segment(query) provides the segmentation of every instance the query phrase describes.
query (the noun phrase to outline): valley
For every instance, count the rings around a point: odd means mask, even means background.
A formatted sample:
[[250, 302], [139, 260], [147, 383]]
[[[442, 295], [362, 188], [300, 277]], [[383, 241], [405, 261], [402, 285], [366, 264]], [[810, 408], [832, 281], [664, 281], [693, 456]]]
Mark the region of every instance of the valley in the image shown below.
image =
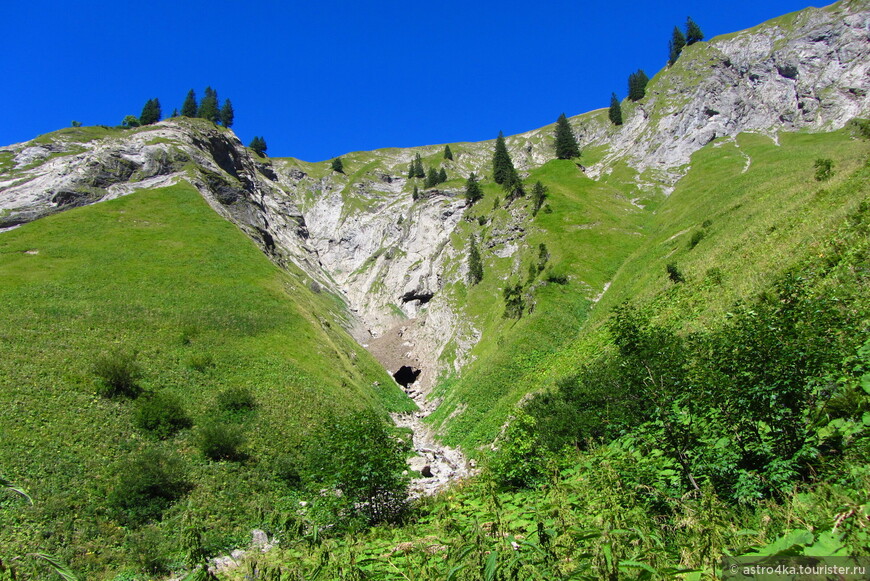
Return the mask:
[[[207, 578], [207, 560], [248, 545], [253, 529], [264, 531], [272, 551], [250, 551], [220, 579], [525, 579], [718, 578], [720, 557], [732, 555], [866, 555], [870, 378], [867, 227], [870, 93], [870, 6], [860, 0], [845, 0], [822, 9], [812, 8], [685, 48], [679, 60], [650, 79], [644, 98], [622, 103], [622, 126], [600, 109], [567, 120], [581, 154], [566, 160], [554, 155], [554, 124], [504, 139], [523, 192], [495, 182], [492, 141], [346, 153], [335, 163], [266, 157], [246, 148], [231, 130], [202, 119], [175, 117], [137, 128], [71, 127], [0, 149], [0, 473], [10, 483], [0, 496], [0, 580], [42, 578], [51, 569], [32, 554], [52, 554], [85, 579]], [[416, 160], [446, 179], [431, 187], [412, 175]], [[480, 199], [467, 197], [472, 171], [480, 180]], [[128, 375], [116, 385], [101, 365]]]

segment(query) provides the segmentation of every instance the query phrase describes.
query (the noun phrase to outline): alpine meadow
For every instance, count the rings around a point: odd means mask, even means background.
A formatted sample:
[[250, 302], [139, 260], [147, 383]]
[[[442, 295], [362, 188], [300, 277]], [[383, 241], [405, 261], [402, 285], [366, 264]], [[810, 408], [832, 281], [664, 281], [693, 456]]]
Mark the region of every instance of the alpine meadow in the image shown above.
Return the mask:
[[552, 125], [491, 140], [350, 152], [318, 163], [269, 156], [264, 136], [244, 146], [231, 128], [245, 111], [209, 86], [199, 101], [193, 88], [172, 115], [153, 97], [118, 126], [70, 126], [0, 150], [0, 581], [46, 579], [122, 581], [169, 580], [401, 580], [734, 579], [722, 558], [870, 557], [870, 1], [842, 0], [708, 40], [692, 17], [665, 34], [669, 64], [655, 74], [632, 69], [597, 110], [571, 117], [554, 110]]

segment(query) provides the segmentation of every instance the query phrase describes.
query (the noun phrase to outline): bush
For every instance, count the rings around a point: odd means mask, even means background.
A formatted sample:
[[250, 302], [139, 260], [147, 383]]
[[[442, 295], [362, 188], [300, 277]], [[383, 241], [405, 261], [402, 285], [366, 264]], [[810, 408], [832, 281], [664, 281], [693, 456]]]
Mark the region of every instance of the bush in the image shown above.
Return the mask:
[[229, 412], [240, 412], [252, 410], [256, 407], [256, 400], [248, 387], [232, 387], [220, 392], [217, 396], [217, 405], [219, 409]]
[[190, 488], [182, 461], [177, 456], [171, 455], [159, 449], [146, 449], [120, 463], [116, 469], [117, 476], [115, 484], [108, 496], [109, 505], [118, 511], [119, 519], [133, 523], [139, 523], [158, 518], [172, 503], [184, 495]]
[[688, 245], [689, 249], [693, 249], [700, 241], [704, 239], [706, 232], [702, 229], [703, 230], [698, 230], [693, 233], [690, 240]]
[[98, 390], [103, 397], [118, 397], [122, 396], [134, 398], [138, 396], [142, 390], [137, 381], [141, 375], [141, 369], [136, 360], [136, 354], [122, 351], [115, 351], [108, 354], [101, 356], [94, 362], [93, 373], [100, 379], [101, 385]]
[[306, 455], [308, 462], [305, 478], [312, 490], [319, 490], [325, 486], [342, 493], [333, 496], [336, 504], [333, 510], [333, 518], [343, 521], [344, 526], [353, 526], [354, 522], [360, 520], [369, 525], [384, 522], [396, 523], [402, 519], [407, 509], [407, 487], [401, 472], [406, 469], [404, 446], [393, 437], [384, 421], [372, 411], [361, 411], [342, 418], [331, 418], [325, 422], [323, 430], [317, 438], [310, 439]]
[[241, 449], [245, 442], [245, 438], [240, 427], [216, 422], [212, 422], [201, 426], [196, 436], [196, 445], [207, 459], [218, 461], [222, 460], [235, 461], [243, 461], [247, 456]]
[[148, 432], [161, 439], [167, 438], [182, 429], [192, 427], [192, 420], [188, 417], [179, 400], [171, 394], [164, 392], [157, 392], [149, 397], [140, 399], [134, 412], [134, 422], [138, 428]]
[[682, 283], [686, 281], [682, 273], [674, 263], [670, 263], [666, 265], [666, 270], [670, 279], [674, 283]]
[[816, 170], [815, 177], [816, 181], [825, 181], [831, 178], [833, 174], [834, 161], [830, 159], [820, 159], [815, 160], [814, 166]]

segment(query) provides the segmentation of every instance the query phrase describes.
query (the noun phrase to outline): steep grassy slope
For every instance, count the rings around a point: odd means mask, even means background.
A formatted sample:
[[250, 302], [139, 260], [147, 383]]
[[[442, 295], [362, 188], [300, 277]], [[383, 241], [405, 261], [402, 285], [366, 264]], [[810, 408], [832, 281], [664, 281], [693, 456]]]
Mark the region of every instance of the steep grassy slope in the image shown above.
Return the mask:
[[[643, 303], [658, 299], [658, 315], [667, 324], [694, 329], [719, 321], [735, 300], [751, 298], [794, 264], [812, 254], [820, 241], [837, 226], [867, 192], [862, 181], [842, 187], [848, 177], [867, 161], [868, 147], [851, 128], [828, 134], [780, 134], [777, 144], [767, 136], [743, 133], [737, 139], [713, 142], [694, 155], [690, 171], [669, 198], [660, 198], [642, 208], [630, 203], [631, 187], [586, 179], [572, 162], [552, 161], [532, 172], [526, 183], [539, 180], [549, 188], [546, 208], [533, 218], [527, 201], [515, 202], [510, 213], [502, 209], [492, 210], [493, 191], [470, 212], [491, 220], [483, 227], [472, 219], [463, 225], [464, 242], [472, 232], [482, 242], [485, 271], [484, 282], [469, 289], [457, 284], [456, 301], [482, 329], [482, 339], [471, 353], [476, 358], [459, 377], [445, 379], [437, 393], [446, 399], [431, 420], [446, 430], [447, 441], [473, 448], [493, 440], [515, 402], [569, 374], [608, 342], [598, 329], [613, 307], [627, 300]], [[508, 224], [525, 231], [514, 259], [499, 259], [487, 245], [494, 231], [510, 229]], [[520, 282], [526, 311], [520, 320], [504, 318], [503, 287]], [[814, 161], [820, 158], [832, 158], [836, 172], [828, 182], [815, 181]], [[545, 244], [550, 257], [542, 273], [529, 283], [529, 266], [537, 263], [540, 243]], [[687, 280], [675, 288], [665, 268], [673, 262]], [[599, 302], [592, 301], [608, 285]]]
[[[35, 502], [32, 508], [13, 495], [0, 495], [0, 553], [8, 557], [38, 550], [57, 553], [96, 580], [108, 562], [115, 566], [143, 554], [173, 554], [181, 512], [208, 518], [210, 546], [240, 543], [286, 487], [277, 475], [282, 456], [295, 451], [327, 413], [344, 413], [353, 409], [406, 410], [413, 406], [378, 365], [339, 328], [339, 305], [329, 295], [312, 293], [293, 271], [280, 272], [237, 228], [216, 215], [193, 189], [187, 185], [140, 193], [40, 220], [0, 236], [0, 465], [3, 475], [28, 492]], [[190, 484], [189, 492], [153, 526], [126, 528], [107, 505], [120, 475], [131, 470], [131, 459], [149, 448], [176, 455]], [[141, 388], [176, 395], [195, 425], [162, 442], [133, 426], [136, 403], [126, 398], [110, 399], [98, 396], [99, 383], [91, 370], [99, 356], [117, 351], [135, 352], [142, 369]], [[194, 445], [197, 430], [214, 417], [243, 428], [247, 460], [241, 463], [206, 461]], [[218, 411], [215, 397], [227, 388], [248, 388], [257, 406], [240, 422]], [[160, 537], [161, 548], [147, 544]]]

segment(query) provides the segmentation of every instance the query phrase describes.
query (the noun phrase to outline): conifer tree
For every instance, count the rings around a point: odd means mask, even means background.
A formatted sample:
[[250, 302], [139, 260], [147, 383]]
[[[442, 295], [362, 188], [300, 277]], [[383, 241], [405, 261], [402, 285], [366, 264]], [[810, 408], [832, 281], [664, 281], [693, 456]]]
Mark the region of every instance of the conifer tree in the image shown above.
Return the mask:
[[426, 177], [426, 173], [424, 169], [422, 161], [419, 153], [415, 155], [415, 159], [411, 163], [408, 175], [409, 179], [418, 178], [422, 178]]
[[686, 38], [680, 29], [675, 26], [672, 33], [672, 38], [669, 44], [669, 57], [668, 61], [669, 65], [673, 65], [677, 60], [679, 58], [680, 54], [686, 43]]
[[179, 116], [179, 110], [176, 108], [174, 108], [170, 118], [175, 118]]
[[197, 117], [198, 106], [194, 90], [190, 89], [183, 103], [181, 111], [181, 115], [187, 117]]
[[437, 183], [438, 175], [438, 171], [431, 167], [430, 168], [424, 183], [424, 187], [429, 188], [434, 187]]
[[234, 122], [234, 110], [230, 100], [226, 99], [220, 111], [220, 121], [223, 126], [227, 128], [231, 128]]
[[623, 122], [620, 102], [617, 97], [615, 93], [612, 93], [611, 101], [609, 111], [609, 118], [611, 122], [615, 125], [621, 125]]
[[343, 168], [343, 161], [340, 156], [332, 160], [331, 167], [333, 170], [339, 173], [344, 173]]
[[438, 179], [438, 183], [442, 183], [447, 181], [447, 178], [446, 169], [442, 167], [439, 172]]
[[158, 99], [149, 99], [143, 107], [142, 113], [140, 114], [139, 121], [142, 125], [149, 125], [160, 121], [162, 114], [161, 108]]
[[446, 145], [444, 151], [443, 157], [447, 160], [454, 160], [453, 155], [449, 145]]
[[579, 156], [580, 153], [578, 145], [565, 114], [563, 113], [557, 118], [555, 133], [555, 145], [556, 155], [558, 159], [571, 159]]
[[641, 99], [645, 96], [645, 89], [649, 80], [642, 68], [635, 72], [630, 74], [628, 80], [628, 98], [633, 101], [637, 101]]
[[214, 122], [218, 121], [220, 113], [218, 103], [217, 92], [209, 86], [205, 90], [205, 94], [201, 102], [197, 111], [197, 117], [205, 119]]
[[248, 147], [256, 153], [257, 155], [264, 156], [267, 149], [267, 145], [264, 138], [259, 136], [255, 136], [250, 143]]
[[522, 182], [515, 168], [511, 165], [509, 174], [505, 181], [502, 185], [502, 189], [506, 192], [505, 201], [506, 199], [506, 206], [510, 204], [515, 199], [522, 197], [526, 195]]
[[481, 199], [483, 196], [482, 190], [478, 182], [477, 177], [473, 171], [466, 181], [465, 199], [469, 207]]
[[415, 184], [414, 189], [412, 195], [412, 199], [415, 201], [419, 199], [420, 198], [419, 191], [418, 187]]
[[537, 181], [534, 186], [532, 192], [532, 215], [535, 216], [542, 206], [547, 195], [547, 188], [539, 181]]
[[687, 17], [685, 39], [686, 45], [690, 45], [703, 40], [704, 36], [700, 28], [697, 23], [695, 23], [691, 17]]
[[493, 178], [495, 183], [503, 185], [516, 174], [513, 164], [506, 146], [505, 140], [501, 130], [496, 141], [493, 159]]
[[469, 257], [468, 284], [473, 286], [479, 283], [483, 277], [483, 266], [479, 251], [476, 244], [475, 236], [473, 234], [470, 239], [468, 255]]

